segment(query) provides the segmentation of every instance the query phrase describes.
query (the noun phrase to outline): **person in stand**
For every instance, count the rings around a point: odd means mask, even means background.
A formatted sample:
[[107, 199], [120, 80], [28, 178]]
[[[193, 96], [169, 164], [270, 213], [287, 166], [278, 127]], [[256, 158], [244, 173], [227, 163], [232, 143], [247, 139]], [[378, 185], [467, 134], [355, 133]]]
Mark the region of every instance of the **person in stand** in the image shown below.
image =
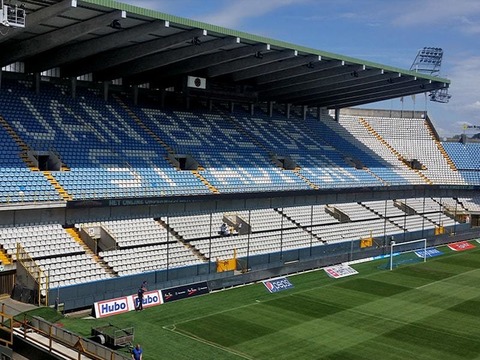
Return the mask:
[[142, 360], [143, 352], [142, 347], [141, 349], [140, 344], [138, 344], [133, 348], [132, 353], [132, 359], [135, 360]]
[[222, 223], [221, 227], [220, 228], [220, 235], [224, 236], [228, 236], [229, 235], [229, 231], [226, 223]]

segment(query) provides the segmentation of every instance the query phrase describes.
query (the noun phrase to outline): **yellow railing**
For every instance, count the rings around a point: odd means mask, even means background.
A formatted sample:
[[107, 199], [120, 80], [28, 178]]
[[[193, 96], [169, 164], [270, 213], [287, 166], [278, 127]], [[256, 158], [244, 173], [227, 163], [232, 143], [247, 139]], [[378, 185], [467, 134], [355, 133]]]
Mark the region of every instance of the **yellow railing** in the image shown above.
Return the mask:
[[38, 301], [38, 305], [42, 304], [41, 298], [42, 296], [42, 285], [45, 285], [45, 304], [48, 304], [49, 281], [48, 277], [41, 268], [32, 258], [28, 253], [21, 245], [20, 243], [17, 243], [17, 252], [16, 256], [17, 262], [17, 266], [20, 264], [37, 284]]

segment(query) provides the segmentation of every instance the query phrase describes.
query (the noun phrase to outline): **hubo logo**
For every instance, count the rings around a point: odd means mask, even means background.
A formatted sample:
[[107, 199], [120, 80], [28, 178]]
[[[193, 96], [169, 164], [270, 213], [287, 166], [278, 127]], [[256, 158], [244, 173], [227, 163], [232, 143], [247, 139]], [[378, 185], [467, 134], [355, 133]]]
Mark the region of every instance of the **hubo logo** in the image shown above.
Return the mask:
[[[158, 291], [154, 291], [150, 292], [146, 292], [144, 295], [143, 300], [142, 302], [144, 307], [147, 307], [161, 304], [159, 293]], [[139, 300], [137, 296], [134, 296], [134, 300], [135, 306], [136, 308], [138, 306]]]
[[287, 278], [282, 277], [280, 278], [267, 280], [262, 282], [264, 285], [270, 293], [273, 293], [289, 289], [294, 287]]
[[117, 314], [129, 311], [128, 302], [127, 298], [125, 296], [124, 298], [120, 298], [114, 299], [108, 301], [97, 303], [97, 313], [98, 313], [100, 317], [105, 316]]

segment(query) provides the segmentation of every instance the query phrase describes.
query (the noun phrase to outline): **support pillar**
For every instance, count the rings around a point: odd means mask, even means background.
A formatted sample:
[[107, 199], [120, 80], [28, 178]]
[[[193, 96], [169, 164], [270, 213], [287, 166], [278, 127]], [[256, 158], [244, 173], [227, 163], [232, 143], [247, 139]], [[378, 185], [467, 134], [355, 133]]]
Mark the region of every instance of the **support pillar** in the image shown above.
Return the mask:
[[291, 105], [292, 104], [288, 103], [286, 105], [286, 116], [288, 120], [290, 117]]
[[109, 90], [109, 86], [110, 82], [108, 81], [104, 81], [103, 84], [103, 89], [104, 101], [108, 101]]
[[71, 93], [72, 99], [75, 99], [76, 97], [77, 79], [76, 77], [71, 77], [70, 80], [71, 89]]
[[250, 105], [250, 115], [253, 116], [254, 116], [255, 110], [255, 106], [252, 102]]
[[268, 104], [268, 109], [269, 113], [268, 113], [270, 118], [273, 117], [273, 103], [274, 105], [273, 101], [269, 101]]
[[34, 85], [33, 83], [35, 93], [38, 94], [40, 93], [40, 89], [41, 75], [38, 71], [37, 73], [34, 73]]
[[302, 110], [303, 116], [303, 120], [305, 121], [307, 116], [308, 108], [308, 106], [307, 105], [303, 105]]
[[161, 91], [160, 89], [160, 100], [161, 108], [165, 108], [166, 92], [166, 91], [162, 89]]
[[139, 88], [137, 84], [134, 84], [132, 88], [133, 102], [136, 107], [138, 104], [138, 100]]
[[335, 121], [338, 122], [339, 122], [340, 113], [340, 109], [339, 108], [335, 108]]

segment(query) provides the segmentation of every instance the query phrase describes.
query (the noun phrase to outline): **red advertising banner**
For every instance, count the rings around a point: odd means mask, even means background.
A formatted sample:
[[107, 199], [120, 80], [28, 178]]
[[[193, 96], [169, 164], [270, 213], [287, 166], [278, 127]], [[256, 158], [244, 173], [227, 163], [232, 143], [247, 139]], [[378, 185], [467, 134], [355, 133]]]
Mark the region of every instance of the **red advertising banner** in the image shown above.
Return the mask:
[[460, 241], [460, 242], [449, 244], [448, 246], [451, 250], [458, 251], [462, 251], [469, 250], [475, 248], [475, 245], [472, 244], [466, 241]]

